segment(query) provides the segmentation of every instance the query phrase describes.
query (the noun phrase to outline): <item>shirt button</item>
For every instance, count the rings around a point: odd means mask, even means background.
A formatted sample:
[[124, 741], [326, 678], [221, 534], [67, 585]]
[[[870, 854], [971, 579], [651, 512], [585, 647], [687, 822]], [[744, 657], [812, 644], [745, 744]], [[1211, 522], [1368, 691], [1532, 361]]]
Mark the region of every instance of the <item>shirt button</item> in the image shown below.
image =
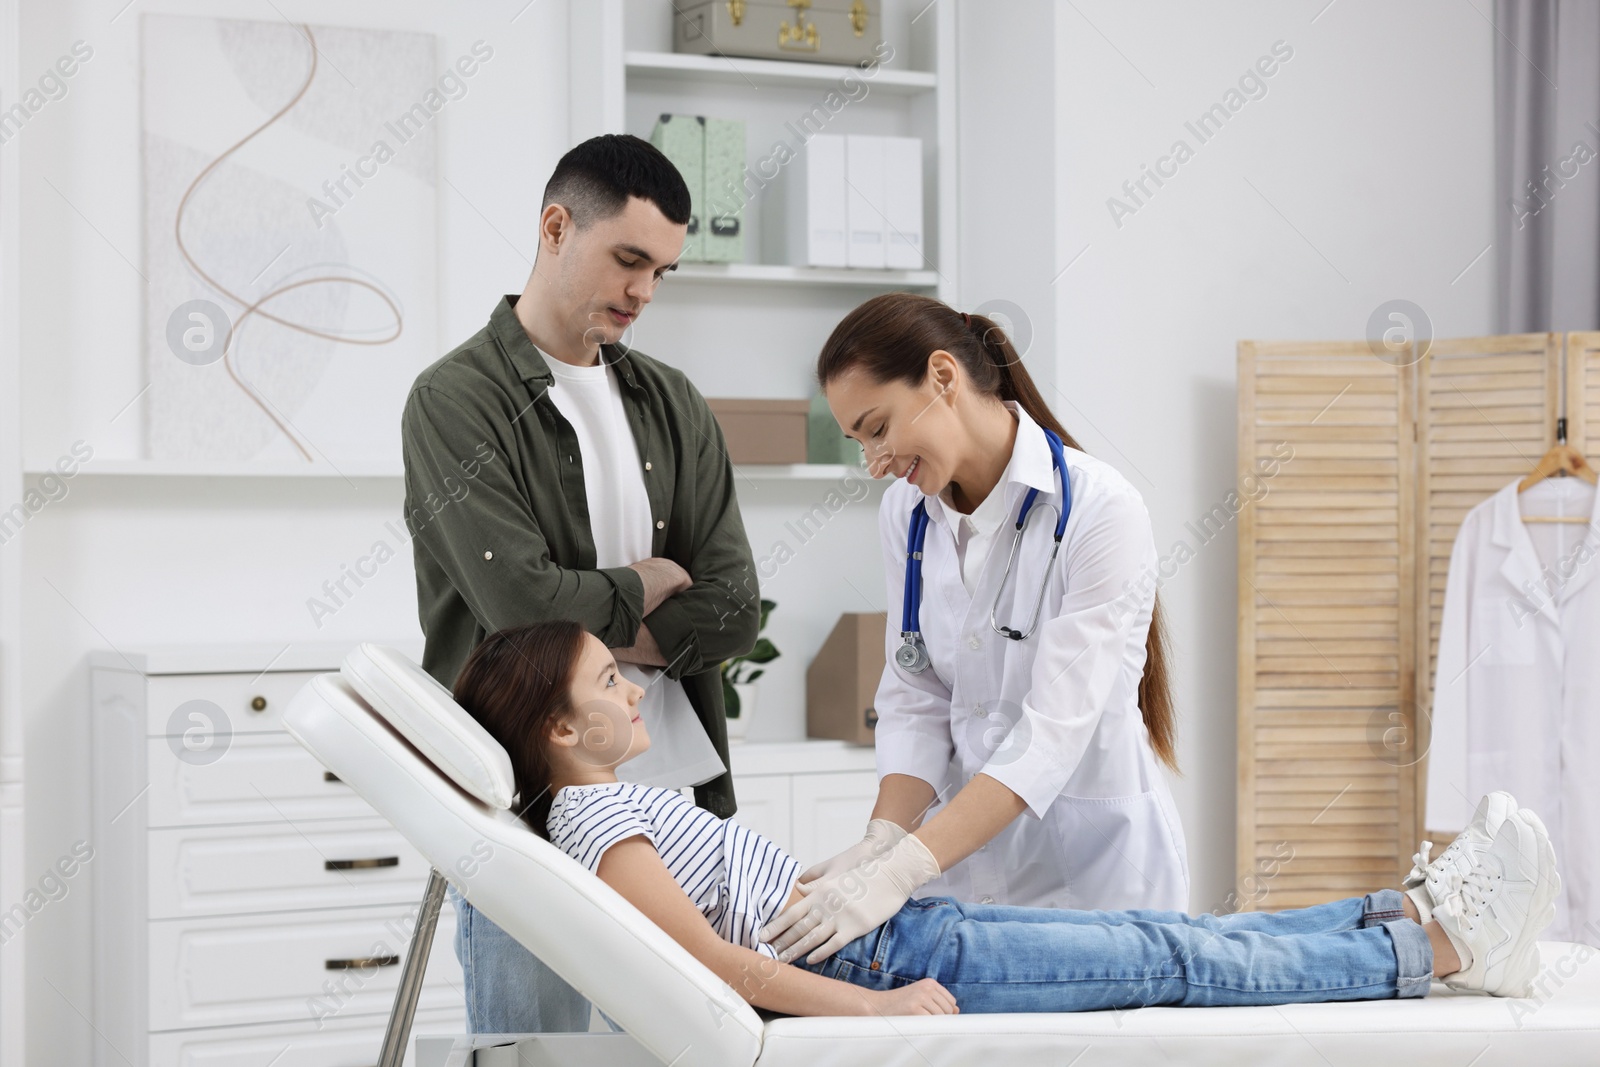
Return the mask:
[[658, 520], [656, 524], [656, 529], [663, 529], [665, 524], [663, 520]]
[[976, 633], [968, 635], [968, 643], [970, 648], [974, 650], [979, 650], [982, 646], [981, 640]]
[[978, 717], [987, 717], [987, 712], [983, 706], [984, 705], [979, 704], [974, 706], [974, 714]]
[[981, 903], [986, 904], [993, 904], [995, 899], [991, 896], [986, 895], [981, 898]]
[[644, 470], [648, 471], [652, 469], [652, 465], [650, 461], [646, 461], [644, 465]]
[[484, 560], [492, 560], [493, 556], [491, 550], [486, 550], [483, 555]]

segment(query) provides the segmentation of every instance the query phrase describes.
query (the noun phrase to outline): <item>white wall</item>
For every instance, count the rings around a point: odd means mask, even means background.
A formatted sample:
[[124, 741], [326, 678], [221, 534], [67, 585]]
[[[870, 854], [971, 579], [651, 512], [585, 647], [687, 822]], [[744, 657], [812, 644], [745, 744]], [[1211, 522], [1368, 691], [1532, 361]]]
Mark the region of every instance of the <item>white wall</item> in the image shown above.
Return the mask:
[[958, 310], [972, 312], [984, 309], [1007, 326], [1023, 362], [1044, 397], [1062, 415], [1068, 412], [1056, 391], [1057, 367], [1056, 309], [1051, 282], [1057, 272], [1055, 242], [1060, 206], [1056, 201], [1054, 133], [1058, 104], [1052, 82], [1056, 61], [1053, 0], [1008, 0], [1003, 4], [962, 3], [957, 14], [959, 155], [960, 261]]
[[[143, 1], [117, 15], [122, 3], [55, 0], [23, 4], [21, 80], [29, 84], [78, 38], [93, 46], [93, 56], [70, 81], [68, 94], [38, 113], [4, 152], [21, 151], [24, 446], [29, 467], [48, 465], [83, 438], [99, 460], [138, 456], [140, 406], [123, 409], [144, 383], [139, 344], [142, 300], [141, 257], [137, 19], [144, 12], [185, 13], [393, 28], [438, 33], [440, 64], [451, 62], [481, 37], [496, 51], [443, 116], [440, 150], [440, 354], [483, 326], [499, 294], [520, 291], [530, 269], [531, 239], [544, 181], [566, 147], [566, 5], [517, 3], [348, 0], [332, 6], [295, 0]], [[92, 459], [61, 501], [47, 505], [3, 551], [23, 553], [22, 648], [28, 838], [24, 877], [31, 885], [76, 840], [90, 838], [87, 653], [92, 648], [154, 642], [420, 638], [410, 551], [387, 528], [399, 517], [402, 489], [395, 479], [189, 479], [94, 475]], [[27, 1063], [91, 1063], [88, 874], [28, 924]], [[304, 601], [381, 538], [400, 553], [323, 627], [314, 626]]]
[[[1399, 5], [1373, 0], [1192, 4], [1075, 0], [1055, 6], [1056, 270], [1083, 254], [1055, 286], [1060, 384], [1074, 405], [1057, 410], [1087, 449], [1115, 463], [1144, 494], [1163, 554], [1235, 486], [1235, 342], [1241, 339], [1361, 339], [1370, 313], [1386, 299], [1409, 298], [1429, 313], [1437, 337], [1491, 333], [1492, 254], [1473, 262], [1492, 240], [1492, 30], [1476, 5], [1437, 0]], [[1184, 777], [1174, 786], [1188, 834], [1196, 911], [1224, 906], [1234, 878], [1236, 543], [1231, 527], [1162, 586], [1174, 646]], [[1264, 98], [1247, 101], [1205, 145], [1184, 129], [1280, 39], [1294, 51], [1269, 80]], [[1182, 137], [1197, 150], [1119, 229], [1105, 202]]]

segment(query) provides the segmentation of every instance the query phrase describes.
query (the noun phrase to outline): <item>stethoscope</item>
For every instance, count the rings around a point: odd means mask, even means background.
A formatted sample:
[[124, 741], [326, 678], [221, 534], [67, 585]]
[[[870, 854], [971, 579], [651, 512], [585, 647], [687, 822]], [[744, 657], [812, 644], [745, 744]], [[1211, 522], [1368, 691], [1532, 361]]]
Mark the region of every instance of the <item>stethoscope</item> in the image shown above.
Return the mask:
[[[1053, 470], [1060, 479], [1064, 503], [1059, 509], [1047, 501], [1044, 505], [1058, 512], [1050, 561], [1041, 575], [1039, 591], [1027, 629], [1022, 631], [996, 623], [996, 615], [1000, 597], [1017, 557], [1029, 514], [1039, 490], [1030, 486], [1017, 517], [1012, 545], [989, 616], [991, 627], [1002, 636], [1020, 641], [1031, 635], [1038, 621], [1051, 567], [1059, 550], [1071, 508], [1071, 489], [1065, 466], [1062, 441], [1049, 429], [1042, 426], [1051, 450]], [[924, 543], [928, 520], [924, 501], [919, 501], [912, 512], [908, 534], [906, 571], [902, 615], [902, 645], [896, 650], [895, 659], [902, 668], [911, 673], [921, 673], [931, 662], [920, 632], [921, 568]], [[991, 491], [1003, 491], [1002, 485]]]

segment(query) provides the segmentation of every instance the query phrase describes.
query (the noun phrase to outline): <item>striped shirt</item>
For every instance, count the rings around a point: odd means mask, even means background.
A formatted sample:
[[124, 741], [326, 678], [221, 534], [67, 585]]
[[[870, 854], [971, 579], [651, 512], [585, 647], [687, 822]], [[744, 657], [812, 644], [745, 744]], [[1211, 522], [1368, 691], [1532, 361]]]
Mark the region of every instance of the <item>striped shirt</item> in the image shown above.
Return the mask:
[[776, 950], [758, 940], [757, 932], [777, 915], [791, 893], [800, 873], [798, 863], [770, 840], [730, 819], [721, 819], [672, 789], [621, 782], [563, 786], [554, 796], [547, 824], [551, 842], [592, 871], [597, 871], [602, 854], [612, 844], [638, 833], [650, 840], [676, 882], [722, 938], [776, 959]]

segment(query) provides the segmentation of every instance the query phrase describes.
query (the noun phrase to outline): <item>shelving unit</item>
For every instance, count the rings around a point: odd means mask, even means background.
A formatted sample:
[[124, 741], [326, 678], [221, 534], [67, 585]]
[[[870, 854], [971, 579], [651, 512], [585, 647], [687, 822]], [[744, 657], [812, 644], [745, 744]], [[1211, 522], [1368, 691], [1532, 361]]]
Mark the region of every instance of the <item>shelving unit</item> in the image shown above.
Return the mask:
[[939, 272], [932, 270], [873, 270], [808, 267], [777, 264], [682, 262], [672, 276], [672, 282], [694, 281], [786, 285], [819, 285], [852, 287], [864, 289], [879, 288], [886, 290], [937, 288], [940, 281]]
[[[588, 0], [569, 9], [569, 141], [620, 131], [647, 138], [661, 113], [696, 114], [744, 120], [746, 128], [745, 262], [727, 264], [684, 262], [661, 283], [630, 344], [681, 369], [707, 397], [804, 399], [815, 393], [815, 359], [833, 328], [852, 308], [879, 292], [909, 289], [961, 307], [957, 211], [957, 71], [955, 5], [913, 0], [883, 0], [883, 38], [894, 50], [872, 73], [843, 65], [674, 53], [672, 0]], [[764, 676], [755, 727], [778, 721], [786, 738], [804, 733], [804, 671], [842, 612], [884, 610], [877, 512], [888, 479], [858, 484], [865, 474], [841, 465], [737, 468], [741, 508], [764, 596], [778, 601], [770, 635], [783, 653]], [[785, 230], [779, 184], [817, 132], [915, 136], [923, 142], [923, 269], [908, 271], [813, 268], [789, 265], [777, 239]], [[741, 810], [762, 800], [741, 786]]]
[[671, 111], [744, 119], [747, 127], [747, 162], [753, 164], [781, 138], [792, 143], [799, 128], [793, 121], [834, 91], [849, 105], [829, 114], [827, 132], [894, 133], [923, 139], [926, 267], [918, 271], [821, 270], [784, 265], [764, 232], [772, 229], [764, 183], [746, 207], [746, 262], [734, 264], [683, 263], [671, 281], [802, 284], [858, 289], [854, 303], [876, 290], [923, 289], [949, 302], [956, 298], [957, 272], [955, 209], [955, 72], [953, 7], [883, 0], [883, 33], [894, 54], [870, 73], [853, 66], [780, 60], [682, 54], [672, 51], [673, 6], [670, 0], [593, 0], [573, 9], [570, 27], [573, 62], [570, 122], [573, 143], [604, 132], [627, 132], [647, 137], [655, 115]]
[[[627, 51], [624, 60], [629, 76], [658, 76], [740, 84], [748, 86], [824, 86], [837, 84], [848, 75], [858, 76], [862, 73], [852, 66], [759, 59], [693, 55], [670, 52]], [[881, 70], [872, 79], [873, 86], [885, 92], [907, 94], [933, 91], [939, 82], [933, 71]]]
[[[366, 478], [398, 480], [403, 477], [403, 469], [389, 464], [345, 464], [338, 468], [326, 463], [286, 463], [220, 462], [214, 463], [124, 459], [120, 460], [95, 460], [80, 467], [74, 478], [128, 477], [187, 479], [249, 477], [264, 478]], [[763, 481], [838, 481], [852, 472], [866, 478], [864, 470], [841, 464], [807, 464], [738, 465], [734, 469], [736, 478]], [[49, 470], [30, 468], [24, 472], [29, 477], [46, 474]]]

